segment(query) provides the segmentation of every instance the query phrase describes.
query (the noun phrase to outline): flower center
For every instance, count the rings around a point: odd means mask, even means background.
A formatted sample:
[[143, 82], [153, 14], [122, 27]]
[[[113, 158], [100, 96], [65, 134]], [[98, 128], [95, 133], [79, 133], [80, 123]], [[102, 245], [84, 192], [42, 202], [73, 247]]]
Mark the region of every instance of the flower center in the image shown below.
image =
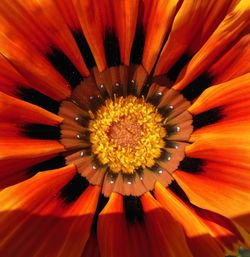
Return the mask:
[[104, 104], [97, 112], [94, 118], [89, 125], [89, 130], [91, 131], [90, 140], [92, 144], [92, 150], [102, 164], [107, 166], [115, 173], [121, 172], [127, 174], [131, 174], [141, 167], [151, 167], [155, 164], [155, 160], [161, 155], [161, 150], [165, 144], [163, 139], [166, 135], [166, 132], [163, 126], [163, 117], [159, 114], [154, 106], [148, 103], [142, 98], [139, 99], [133, 96], [129, 96], [125, 98], [122, 97], [106, 100]]

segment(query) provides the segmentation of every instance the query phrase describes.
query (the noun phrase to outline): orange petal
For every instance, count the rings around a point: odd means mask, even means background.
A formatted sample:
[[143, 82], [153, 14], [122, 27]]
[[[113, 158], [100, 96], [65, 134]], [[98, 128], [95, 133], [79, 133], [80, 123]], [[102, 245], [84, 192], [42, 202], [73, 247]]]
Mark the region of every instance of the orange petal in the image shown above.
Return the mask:
[[171, 31], [168, 39], [164, 47], [156, 67], [156, 75], [162, 74], [167, 72], [175, 63], [181, 55], [187, 52], [192, 54], [190, 47], [190, 45], [196, 44], [195, 41], [198, 41], [199, 45], [202, 45], [204, 41], [211, 33], [215, 27], [221, 19], [225, 14], [231, 1], [225, 0], [221, 1], [211, 0], [201, 1], [184, 1], [178, 12], [175, 17]]
[[100, 188], [89, 186], [85, 191], [75, 202], [68, 205], [63, 202], [59, 195], [61, 188], [71, 179], [75, 172], [74, 166], [68, 166], [64, 168], [44, 173], [40, 173], [31, 179], [1, 191], [1, 204], [0, 221], [1, 225], [0, 238], [0, 252], [8, 256], [13, 256], [18, 252], [19, 256], [62, 256], [80, 257], [90, 234], [90, 229], [93, 217], [97, 204]]
[[81, 256], [82, 257], [99, 257], [101, 256], [99, 250], [97, 238], [95, 233], [92, 232], [86, 244], [83, 252]]
[[192, 255], [187, 245], [183, 231], [181, 227], [167, 211], [152, 197], [150, 193], [145, 193], [141, 198], [142, 203], [145, 215], [145, 222], [147, 233], [149, 237], [149, 241], [153, 254], [152, 256], [162, 256], [175, 257], [192, 256]]
[[177, 10], [179, 1], [177, 0], [171, 0], [167, 1], [161, 0], [144, 0], [144, 11], [143, 16], [145, 31], [146, 32], [144, 50], [142, 63], [146, 70], [150, 73], [154, 65], [158, 55], [160, 51], [166, 35], [168, 33], [173, 21], [175, 14]]
[[173, 87], [176, 89], [182, 89], [195, 79], [199, 75], [203, 72], [220, 57], [224, 53], [227, 48], [232, 46], [241, 36], [246, 31], [249, 26], [250, 4], [248, 1], [240, 0], [230, 13], [229, 12], [225, 18], [207, 41], [203, 46], [192, 59], [179, 76], [176, 85]]
[[57, 4], [62, 16], [63, 16], [66, 22], [70, 28], [74, 30], [78, 30], [80, 28], [80, 24], [75, 10], [72, 1], [64, 0], [55, 0], [56, 4]]
[[[17, 0], [11, 3], [8, 1], [2, 0], [2, 12], [9, 22], [14, 25], [17, 30], [22, 32], [24, 38], [29, 39], [32, 33], [32, 38], [29, 42], [34, 44], [36, 48], [40, 49], [44, 53], [48, 53], [51, 46], [59, 49], [66, 54], [66, 55], [84, 76], [89, 75], [88, 69], [84, 63], [76, 43], [70, 31], [56, 5], [54, 1], [49, 0], [43, 1], [38, 1], [32, 0], [27, 3]], [[44, 42], [40, 42], [41, 38], [43, 38]]]
[[56, 125], [62, 122], [63, 119], [57, 115], [56, 115], [37, 106], [26, 102], [7, 95], [3, 93], [0, 92], [0, 120], [2, 121], [9, 122], [22, 123], [20, 124], [27, 123], [36, 123], [41, 124]]
[[20, 32], [15, 30], [12, 25], [8, 24], [1, 16], [0, 18], [0, 32], [1, 30], [0, 39], [0, 52], [18, 71], [31, 85], [39, 91], [47, 95], [56, 100], [62, 100], [70, 95], [70, 88], [66, 81], [63, 78], [53, 67], [46, 59], [44, 55], [39, 52], [31, 43], [26, 40]]
[[100, 250], [102, 257], [116, 257], [121, 256], [127, 257], [131, 256], [130, 253], [128, 239], [129, 241], [128, 234], [128, 229], [123, 211], [123, 196], [116, 193], [112, 193], [108, 202], [100, 214], [98, 220], [98, 229], [97, 233]]
[[64, 147], [58, 142], [54, 140], [36, 140], [19, 137], [16, 138], [12, 137], [11, 139], [7, 138], [0, 138], [0, 160], [18, 159], [23, 158], [33, 158], [51, 155], [57, 153], [64, 151]]
[[243, 245], [244, 244], [244, 240], [246, 240], [246, 244], [244, 245], [249, 245], [249, 239], [250, 233], [248, 237], [249, 238], [244, 238], [240, 235], [242, 231], [245, 235], [248, 232], [244, 231], [241, 227], [241, 231], [235, 226], [233, 222], [226, 218], [216, 213], [208, 211], [208, 210], [201, 209], [196, 207], [195, 210], [211, 235], [218, 240], [218, 241], [224, 249], [226, 253], [226, 255], [237, 255], [239, 249], [239, 245]]
[[0, 54], [0, 91], [10, 95], [15, 96], [17, 92], [16, 91], [17, 85], [29, 86], [28, 82], [24, 79], [12, 65]]
[[250, 96], [249, 92], [250, 90], [250, 73], [248, 73], [239, 77], [218, 85], [209, 88], [199, 96], [197, 100], [193, 103], [189, 109], [190, 112], [195, 115], [211, 109], [217, 107], [222, 107], [222, 112], [224, 116], [223, 120], [247, 120], [250, 116], [249, 110]]
[[[155, 194], [156, 198], [166, 209], [183, 227], [187, 236], [187, 242], [192, 252], [194, 257], [206, 256], [207, 257], [211, 256], [212, 257], [218, 256], [223, 257], [224, 253], [223, 252], [218, 244], [210, 234], [208, 230], [199, 217], [192, 209], [192, 208], [183, 202], [173, 193], [168, 189], [166, 189], [158, 183], [155, 186]], [[232, 236], [229, 234], [225, 236]]]
[[209, 71], [213, 78], [213, 83], [218, 84], [232, 79], [242, 75], [250, 72], [250, 35], [248, 34], [244, 36], [217, 62], [213, 65]]
[[[177, 170], [173, 175], [179, 184], [188, 196], [191, 202], [196, 205], [202, 208], [207, 209], [220, 214], [236, 222], [248, 231], [250, 231], [250, 193], [249, 189], [243, 189], [237, 185], [232, 182], [230, 184], [225, 182], [220, 179], [215, 179], [218, 172], [220, 172], [220, 169], [218, 169], [212, 179], [205, 174], [191, 174]], [[227, 148], [227, 150], [231, 148]]]
[[[76, 11], [84, 34], [94, 56], [97, 66], [100, 71], [103, 71], [106, 67], [105, 53], [103, 44], [103, 40], [105, 33], [105, 29], [108, 23], [107, 19], [110, 18], [110, 13], [106, 11], [111, 7], [105, 3], [108, 1], [90, 0], [83, 1], [77, 0], [73, 0], [74, 7]], [[103, 17], [106, 13], [106, 19]], [[101, 15], [103, 11], [104, 15]]]
[[[126, 0], [127, 1], [121, 0], [111, 0], [110, 3], [112, 7], [112, 10], [115, 10], [114, 15], [114, 20], [113, 22], [115, 25], [116, 32], [119, 40], [120, 48], [121, 62], [126, 65], [129, 65], [130, 59], [130, 54], [134, 36], [136, 28], [137, 15], [138, 15], [139, 0], [132, 0], [134, 1]], [[113, 14], [108, 14], [111, 15]]]
[[29, 178], [33, 174], [30, 169], [35, 165], [45, 161], [51, 158], [55, 157], [55, 155], [50, 155], [46, 156], [33, 158], [29, 158], [15, 159], [15, 162], [11, 159], [3, 160], [0, 161], [0, 187], [1, 189], [15, 184], [25, 180]]

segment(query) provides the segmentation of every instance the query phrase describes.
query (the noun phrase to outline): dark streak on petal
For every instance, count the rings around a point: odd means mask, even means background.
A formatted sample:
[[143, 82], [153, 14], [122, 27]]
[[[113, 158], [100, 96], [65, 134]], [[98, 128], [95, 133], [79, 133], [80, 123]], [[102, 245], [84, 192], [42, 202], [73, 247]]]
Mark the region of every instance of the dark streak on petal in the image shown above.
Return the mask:
[[72, 33], [75, 40], [77, 44], [85, 62], [87, 67], [89, 69], [93, 68], [96, 64], [92, 53], [90, 48], [85, 37], [82, 32], [83, 31], [73, 31]]
[[28, 177], [32, 177], [33, 176], [37, 173], [43, 171], [44, 171], [61, 168], [65, 166], [66, 166], [65, 158], [61, 155], [59, 155], [57, 156], [45, 161], [33, 166], [29, 169], [27, 173]]
[[72, 203], [78, 199], [85, 190], [88, 187], [89, 183], [81, 174], [77, 173], [76, 173], [68, 183], [61, 189], [59, 197], [63, 200], [65, 204], [69, 204]]
[[47, 54], [47, 56], [49, 60], [57, 71], [61, 74], [70, 85], [74, 88], [78, 85], [79, 85], [83, 78], [79, 71], [78, 70], [70, 60], [60, 49], [53, 47], [51, 48], [51, 52]]
[[107, 203], [109, 199], [110, 198], [106, 197], [102, 194], [100, 194], [98, 201], [97, 207], [93, 220], [92, 227], [92, 231], [96, 232], [97, 230], [97, 225], [98, 217], [99, 213], [100, 213]]
[[194, 158], [188, 157], [187, 156], [180, 162], [179, 167], [179, 169], [186, 172], [191, 173], [198, 173], [202, 171], [202, 167], [204, 164], [204, 160], [198, 158]]
[[199, 76], [192, 82], [184, 88], [181, 92], [186, 99], [190, 101], [195, 99], [196, 98], [206, 89], [212, 85], [213, 80], [211, 76], [207, 73], [205, 72]]
[[60, 128], [55, 126], [46, 125], [40, 124], [26, 124], [21, 127], [22, 131], [22, 133], [26, 136], [30, 138], [39, 139], [50, 139], [59, 140], [60, 138]]
[[176, 62], [171, 68], [168, 72], [167, 75], [168, 78], [172, 81], [176, 81], [177, 78], [179, 74], [186, 64], [190, 61], [192, 57], [187, 53], [184, 53]]
[[33, 89], [25, 88], [21, 86], [19, 86], [18, 89], [19, 93], [18, 94], [20, 98], [21, 99], [25, 101], [43, 108], [53, 113], [58, 113], [60, 103], [53, 99]]
[[175, 193], [181, 200], [187, 203], [189, 203], [190, 202], [188, 197], [181, 187], [178, 184], [174, 179], [168, 187], [171, 191]]
[[196, 129], [209, 125], [213, 124], [219, 121], [224, 118], [223, 112], [223, 108], [221, 107], [218, 107], [211, 109], [202, 113], [198, 114], [194, 116], [193, 117], [193, 123], [194, 129]]
[[107, 63], [108, 67], [115, 66], [119, 66], [121, 62], [120, 59], [120, 50], [119, 41], [114, 31], [112, 30], [107, 30], [105, 33], [104, 42], [104, 46], [106, 58]]
[[136, 29], [136, 30], [132, 46], [130, 58], [130, 63], [137, 64], [141, 64], [145, 41], [145, 33], [144, 28], [141, 22], [138, 22]]
[[142, 205], [140, 198], [135, 196], [123, 196], [123, 204], [126, 218], [129, 223], [134, 223], [136, 220], [140, 222], [143, 222], [144, 216]]

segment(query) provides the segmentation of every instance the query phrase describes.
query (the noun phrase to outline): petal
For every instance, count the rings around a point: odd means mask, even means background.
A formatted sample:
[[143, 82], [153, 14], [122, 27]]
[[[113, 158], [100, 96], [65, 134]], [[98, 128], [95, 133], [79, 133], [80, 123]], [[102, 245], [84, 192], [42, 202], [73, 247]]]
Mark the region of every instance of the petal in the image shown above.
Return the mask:
[[225, 51], [228, 47], [232, 46], [247, 29], [249, 26], [250, 3], [246, 1], [241, 0], [232, 10], [225, 18], [207, 41], [199, 51], [195, 55], [186, 67], [181, 72], [174, 87], [176, 89], [182, 89], [195, 79], [199, 75], [203, 72], [220, 57]]
[[13, 1], [10, 6], [10, 2], [4, 0], [2, 3], [2, 7], [0, 10], [9, 21], [17, 30], [22, 32], [24, 38], [29, 39], [32, 33], [32, 38], [28, 41], [33, 44], [36, 48], [40, 50], [45, 54], [50, 52], [50, 48], [54, 48], [59, 49], [67, 56], [83, 75], [90, 75], [84, 63], [76, 43], [54, 1], [49, 0], [43, 1], [38, 1], [32, 0], [27, 3], [17, 0]]
[[146, 32], [145, 38], [145, 42], [143, 55], [143, 59], [142, 63], [146, 70], [150, 73], [154, 65], [160, 51], [166, 35], [168, 33], [173, 21], [176, 12], [178, 7], [179, 1], [175, 0], [166, 1], [162, 0], [157, 1], [145, 0], [144, 3], [144, 8], [143, 19], [145, 34]]
[[[125, 218], [123, 210], [123, 199], [122, 195], [116, 193], [112, 193], [108, 202], [100, 214], [98, 220], [97, 236], [101, 254], [102, 257], [117, 257], [121, 255], [125, 257], [126, 255], [127, 257], [131, 256], [128, 246], [129, 245], [128, 240], [129, 240], [128, 235], [128, 229]], [[120, 252], [122, 248], [122, 253]]]
[[[6, 25], [4, 21], [1, 21], [0, 36], [0, 46], [1, 44], [0, 52], [18, 71], [22, 76], [28, 80], [30, 84], [40, 92], [45, 94], [56, 100], [62, 100], [70, 95], [70, 88], [66, 81], [63, 78], [53, 67], [46, 59], [43, 55], [36, 50], [30, 43], [25, 41], [21, 39], [19, 34], [15, 33], [13, 29], [7, 25]], [[8, 36], [11, 34], [11, 37]]]
[[[206, 227], [200, 219], [198, 215], [192, 210], [191, 206], [189, 206], [183, 202], [172, 192], [168, 189], [166, 189], [158, 183], [155, 186], [155, 194], [156, 198], [171, 214], [183, 227], [187, 236], [187, 242], [194, 256], [205, 256], [209, 257], [209, 256], [213, 257], [218, 256], [223, 257], [224, 254], [217, 242], [212, 237], [209, 233], [208, 229]], [[232, 235], [228, 233], [228, 237]], [[209, 249], [209, 252], [206, 250]]]
[[250, 73], [248, 73], [232, 80], [226, 82], [209, 88], [204, 92], [201, 95], [192, 105], [188, 110], [194, 115], [196, 115], [211, 109], [218, 107], [222, 109], [222, 113], [223, 121], [227, 121], [240, 120], [244, 121], [249, 119], [249, 95], [250, 85], [249, 81], [250, 77]]
[[[116, 10], [114, 13], [114, 19], [113, 23], [115, 24], [116, 33], [118, 37], [119, 41], [120, 47], [121, 62], [126, 65], [129, 65], [130, 59], [130, 54], [132, 46], [134, 36], [136, 28], [137, 15], [138, 15], [139, 0], [130, 1], [118, 0], [111, 0], [110, 3], [112, 7], [112, 10]], [[113, 15], [111, 11], [110, 15]]]
[[37, 106], [12, 97], [0, 92], [0, 117], [1, 121], [9, 122], [22, 123], [20, 124], [27, 123], [36, 123], [41, 124], [56, 125], [62, 122], [62, 118]]
[[198, 44], [194, 41], [198, 41], [199, 45], [202, 45], [205, 39], [211, 34], [215, 27], [225, 14], [231, 1], [224, 0], [222, 1], [210, 0], [201, 1], [184, 1], [174, 20], [169, 37], [164, 47], [157, 64], [155, 74], [157, 75], [165, 73], [169, 71], [169, 70], [184, 53], [193, 54], [190, 49], [194, 44], [197, 45]]
[[[89, 0], [85, 1], [73, 0], [74, 7], [77, 13], [78, 18], [80, 22], [83, 32], [94, 56], [98, 68], [101, 72], [106, 68], [105, 53], [103, 44], [103, 40], [105, 32], [105, 29], [107, 22], [101, 13], [107, 11], [107, 7], [105, 5], [106, 1], [102, 1], [100, 6], [100, 1], [96, 0]], [[111, 13], [107, 13], [107, 17], [109, 17]]]
[[248, 34], [247, 34], [240, 39], [226, 54], [219, 59], [219, 61], [214, 64], [209, 71], [213, 78], [213, 82], [214, 84], [218, 84], [232, 79], [242, 75], [250, 72], [250, 35]]
[[237, 226], [231, 221], [228, 219], [216, 213], [206, 210], [195, 207], [195, 210], [211, 235], [217, 239], [226, 252], [226, 255], [237, 255], [237, 253], [239, 249], [239, 245], [244, 245], [246, 248], [248, 244], [249, 246], [249, 239], [250, 233], [246, 238], [245, 234], [248, 233], [238, 226]]
[[54, 140], [38, 140], [30, 139], [19, 137], [12, 137], [11, 139], [7, 138], [1, 138], [0, 141], [0, 160], [5, 160], [25, 158], [33, 158], [46, 156], [50, 155], [64, 151], [64, 147], [58, 142]]
[[76, 257], [81, 255], [90, 233], [90, 229], [98, 198], [100, 192], [100, 188], [91, 186], [73, 203], [68, 205], [64, 203], [59, 194], [61, 189], [71, 178], [75, 172], [74, 166], [67, 166], [67, 167], [45, 173], [41, 173], [31, 179], [1, 191], [1, 208], [0, 217], [1, 229], [0, 236], [1, 240], [0, 247], [0, 252], [8, 256], [13, 256], [18, 252], [18, 256], [69, 256]]
[[81, 256], [82, 257], [99, 257], [101, 256], [99, 250], [97, 238], [95, 233], [92, 232], [86, 244], [83, 252]]
[[[141, 198], [142, 203], [145, 215], [145, 222], [147, 233], [149, 237], [150, 245], [153, 253], [152, 256], [167, 256], [171, 257], [184, 256], [192, 256], [192, 255], [188, 247], [181, 227], [167, 211], [152, 197], [150, 193], [145, 193]], [[178, 238], [178, 240], [175, 239]]]
[[[191, 174], [177, 170], [173, 175], [179, 184], [188, 196], [191, 202], [199, 207], [207, 209], [220, 214], [236, 222], [248, 231], [250, 231], [250, 219], [249, 215], [250, 211], [250, 196], [249, 189], [242, 188], [232, 182], [228, 183], [220, 179], [213, 179], [216, 177], [216, 173], [213, 172], [214, 176], [212, 178], [204, 174]], [[218, 166], [217, 174], [223, 167]]]

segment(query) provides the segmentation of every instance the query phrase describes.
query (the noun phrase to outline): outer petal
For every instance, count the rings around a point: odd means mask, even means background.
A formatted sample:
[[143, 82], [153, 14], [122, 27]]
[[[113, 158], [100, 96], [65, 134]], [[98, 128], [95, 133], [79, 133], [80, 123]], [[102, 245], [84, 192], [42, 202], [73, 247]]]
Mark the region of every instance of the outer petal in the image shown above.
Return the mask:
[[183, 89], [187, 84], [191, 82], [199, 75], [203, 72], [212, 64], [224, 53], [226, 49], [234, 44], [239, 38], [242, 34], [246, 33], [246, 31], [249, 27], [250, 3], [244, 0], [241, 0], [233, 9], [225, 18], [208, 40], [192, 59], [189, 63], [183, 70], [179, 76], [176, 85], [173, 87], [176, 89]]
[[[187, 242], [194, 256], [209, 256], [213, 257], [217, 256], [221, 256], [221, 257], [225, 255], [219, 245], [216, 241], [216, 239], [211, 236], [209, 229], [204, 223], [202, 219], [195, 213], [191, 206], [189, 206], [183, 202], [172, 192], [170, 190], [163, 187], [158, 183], [155, 187], [155, 194], [157, 199], [177, 220], [183, 226], [185, 231], [188, 238]], [[224, 229], [224, 234], [217, 234], [218, 237], [222, 235], [228, 239], [228, 240], [235, 236], [231, 231]], [[238, 240], [237, 236], [235, 240], [238, 244]]]
[[[180, 256], [192, 256], [185, 239], [184, 234], [180, 226], [167, 211], [163, 209], [161, 205], [152, 197], [150, 193], [147, 193], [141, 197], [142, 204], [145, 214], [145, 219], [146, 229], [150, 240], [150, 244], [154, 257], [159, 256], [177, 257]], [[178, 240], [175, 239], [178, 238]]]
[[[21, 32], [25, 39], [30, 39], [28, 42], [34, 44], [34, 46], [45, 54], [51, 52], [50, 48], [56, 48], [61, 50], [74, 64], [83, 75], [88, 75], [89, 73], [84, 63], [76, 43], [54, 1], [50, 0], [25, 2], [17, 0], [11, 2], [3, 0], [1, 2], [0, 9], [4, 16], [13, 26], [19, 32]], [[31, 33], [33, 37], [30, 37]]]
[[58, 194], [63, 186], [68, 182], [75, 172], [75, 168], [71, 165], [61, 169], [39, 174], [31, 179], [17, 185], [1, 191], [1, 206], [0, 221], [1, 225], [0, 238], [0, 253], [5, 256], [16, 256], [17, 252], [19, 256], [46, 256], [50, 257], [59, 256], [70, 256], [74, 257], [81, 256], [84, 246], [89, 236], [91, 223], [97, 203], [100, 188], [90, 186], [79, 199], [70, 205], [66, 205]]
[[[17, 32], [11, 27], [0, 17], [0, 32], [0, 52], [19, 72], [24, 77], [32, 84], [36, 85], [36, 89], [41, 92], [47, 95], [56, 100], [62, 100], [70, 95], [70, 89], [67, 83], [45, 58], [42, 54], [35, 49], [30, 43], [23, 40]], [[11, 33], [11, 37], [9, 36]]]
[[54, 140], [40, 140], [28, 139], [21, 137], [13, 137], [10, 139], [4, 138], [0, 138], [0, 160], [8, 160], [12, 159], [13, 160], [22, 158], [26, 159], [27, 158], [33, 158], [51, 155], [57, 153], [64, 151], [64, 147], [58, 142]]
[[250, 92], [250, 73], [244, 75], [234, 79], [218, 85], [209, 88], [204, 92], [201, 95], [192, 105], [189, 110], [192, 114], [196, 115], [211, 109], [219, 107], [222, 111], [223, 121], [231, 121], [236, 120], [240, 121], [248, 120], [250, 117], [249, 109], [250, 97], [249, 90]]
[[[74, 7], [76, 11], [84, 34], [94, 56], [97, 66], [100, 71], [104, 70], [106, 66], [105, 53], [103, 45], [103, 41], [105, 30], [106, 21], [104, 19], [101, 14], [101, 11], [106, 12], [107, 10], [105, 6], [106, 1], [102, 1], [101, 6], [99, 5], [101, 1], [95, 0], [86, 0], [88, 1], [73, 0]], [[107, 17], [111, 16], [107, 13]]]
[[36, 123], [41, 124], [56, 125], [62, 122], [63, 119], [57, 115], [56, 115], [37, 106], [12, 97], [0, 92], [0, 121], [19, 123], [23, 124], [24, 123]]
[[209, 74], [211, 74], [213, 78], [213, 82], [214, 84], [218, 84], [232, 79], [250, 72], [250, 35], [248, 34], [247, 34], [240, 39], [226, 54], [219, 59], [219, 61], [214, 64], [209, 71]]
[[122, 195], [116, 193], [112, 193], [110, 197], [109, 201], [105, 207], [102, 211], [99, 216], [98, 223], [98, 240], [100, 248], [100, 252], [102, 257], [114, 257], [123, 256], [130, 257], [130, 252], [127, 246], [129, 245], [128, 229], [123, 211], [123, 199]]
[[226, 0], [220, 1], [212, 0], [196, 0], [194, 1], [184, 1], [178, 12], [175, 17], [171, 31], [168, 39], [164, 47], [156, 67], [156, 75], [162, 74], [167, 72], [176, 61], [180, 58], [182, 54], [187, 53], [191, 55], [193, 54], [191, 47], [195, 42], [193, 41], [198, 41], [199, 46], [203, 44], [203, 43], [212, 32], [215, 28], [215, 27], [225, 14], [231, 1]]
[[144, 6], [143, 21], [146, 35], [145, 36], [145, 43], [144, 47], [143, 60], [142, 62], [146, 70], [150, 73], [154, 65], [160, 51], [166, 35], [168, 33], [173, 21], [176, 12], [178, 8], [179, 0], [172, 0], [166, 1], [162, 0], [156, 1], [148, 0], [144, 0]]

